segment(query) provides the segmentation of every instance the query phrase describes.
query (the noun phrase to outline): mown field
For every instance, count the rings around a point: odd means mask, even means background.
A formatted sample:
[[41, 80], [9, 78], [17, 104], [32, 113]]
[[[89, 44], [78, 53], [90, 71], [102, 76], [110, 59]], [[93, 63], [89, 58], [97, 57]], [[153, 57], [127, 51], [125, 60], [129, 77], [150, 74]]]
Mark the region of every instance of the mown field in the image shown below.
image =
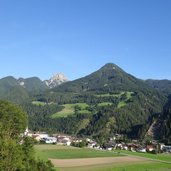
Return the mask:
[[36, 154], [39, 158], [44, 160], [48, 160], [48, 158], [59, 159], [69, 159], [82, 158], [86, 158], [103, 157], [107, 157], [124, 156], [121, 154], [117, 153], [113, 153], [109, 151], [105, 151], [97, 150], [86, 148], [79, 148], [67, 146], [55, 145], [35, 145], [36, 153]]
[[143, 163], [137, 163], [139, 164], [133, 163], [129, 163], [120, 165], [106, 166], [103, 168], [99, 169], [95, 169], [95, 171], [171, 171], [171, 165], [169, 164], [157, 162], [145, 162]]
[[157, 154], [143, 153], [134, 152], [123, 150], [115, 150], [115, 152], [118, 152], [122, 154], [134, 156], [144, 157], [147, 158], [157, 160], [170, 162], [171, 165], [171, 154], [167, 154], [165, 153], [161, 154]]
[[[36, 145], [35, 148], [37, 157], [44, 160], [50, 159], [55, 166], [57, 171], [171, 171], [171, 163], [169, 163], [170, 160], [171, 162], [171, 155], [164, 154], [160, 155], [158, 155], [158, 158], [155, 158], [156, 155], [152, 154], [148, 154], [134, 153], [130, 152], [122, 154], [122, 151], [117, 151], [113, 152], [109, 151], [103, 151], [88, 149], [87, 148], [79, 149], [81, 148], [63, 146], [53, 145]], [[168, 163], [164, 162], [168, 161]]]

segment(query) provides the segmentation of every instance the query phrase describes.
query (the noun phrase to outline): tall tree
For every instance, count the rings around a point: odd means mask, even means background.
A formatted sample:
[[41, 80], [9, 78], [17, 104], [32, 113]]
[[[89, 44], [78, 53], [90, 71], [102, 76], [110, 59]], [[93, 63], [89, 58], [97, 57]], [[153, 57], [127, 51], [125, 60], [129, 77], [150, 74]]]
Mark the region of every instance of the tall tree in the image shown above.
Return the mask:
[[32, 141], [27, 137], [20, 136], [22, 132], [23, 133], [26, 127], [27, 123], [27, 117], [26, 113], [22, 111], [22, 109], [17, 106], [5, 101], [0, 101], [0, 170], [3, 171], [54, 171], [52, 167], [49, 163], [43, 163], [45, 162], [35, 160]]

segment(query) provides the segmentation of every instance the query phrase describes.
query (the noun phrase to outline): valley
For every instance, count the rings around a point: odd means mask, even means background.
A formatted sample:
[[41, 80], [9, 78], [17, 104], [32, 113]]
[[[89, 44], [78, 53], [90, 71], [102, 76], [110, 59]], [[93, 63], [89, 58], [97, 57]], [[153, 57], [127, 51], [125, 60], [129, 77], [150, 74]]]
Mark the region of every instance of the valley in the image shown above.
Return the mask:
[[[168, 88], [168, 81], [165, 89], [163, 84], [156, 82], [152, 83], [153, 80], [145, 81], [137, 78], [127, 73], [115, 64], [108, 63], [96, 71], [84, 77], [69, 82], [64, 75], [59, 75], [52, 77], [49, 81], [53, 87], [47, 87], [47, 84], [36, 77], [27, 79], [20, 79], [18, 80], [12, 77], [7, 77], [0, 80], [0, 90], [1, 88], [0, 98], [9, 100], [18, 104], [27, 112], [29, 120], [28, 126], [31, 131], [43, 131], [55, 133], [61, 133], [74, 135], [80, 137], [90, 137], [101, 143], [106, 142], [110, 136], [111, 137], [117, 133], [122, 134], [129, 139], [142, 139], [146, 137], [147, 133], [154, 121], [158, 119], [162, 122], [167, 114], [163, 114], [163, 109], [167, 104], [169, 92], [166, 95], [166, 91]], [[165, 125], [162, 125], [161, 131], [155, 135], [155, 140], [163, 141], [169, 143], [171, 139], [167, 139], [166, 136], [170, 137], [170, 132], [164, 131], [169, 128], [169, 124]], [[149, 136], [153, 139], [153, 133], [150, 132]], [[154, 83], [159, 85], [156, 90]], [[162, 85], [161, 91], [160, 89], [160, 85]], [[59, 83], [56, 82], [58, 79]]]

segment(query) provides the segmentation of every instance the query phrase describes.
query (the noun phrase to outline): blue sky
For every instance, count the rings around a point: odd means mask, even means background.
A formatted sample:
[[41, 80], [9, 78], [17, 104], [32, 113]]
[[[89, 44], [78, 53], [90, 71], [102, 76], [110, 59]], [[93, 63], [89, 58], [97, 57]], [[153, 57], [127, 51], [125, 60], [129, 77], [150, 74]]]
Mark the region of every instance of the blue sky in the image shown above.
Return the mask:
[[171, 79], [171, 0], [14, 0], [2, 0], [0, 3], [0, 43], [0, 78], [10, 75], [17, 77], [25, 77], [37, 76], [43, 79], [47, 79], [56, 73], [61, 72], [65, 74], [70, 80], [85, 76], [98, 69], [108, 62], [115, 63], [127, 72], [139, 78], [144, 79], [150, 78], [159, 79]]

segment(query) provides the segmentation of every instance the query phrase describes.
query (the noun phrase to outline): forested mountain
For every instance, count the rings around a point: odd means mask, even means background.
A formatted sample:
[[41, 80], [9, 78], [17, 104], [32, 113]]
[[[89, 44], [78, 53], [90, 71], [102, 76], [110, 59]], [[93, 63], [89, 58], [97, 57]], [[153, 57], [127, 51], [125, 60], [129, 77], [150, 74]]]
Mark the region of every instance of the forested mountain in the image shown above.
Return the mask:
[[32, 78], [23, 79], [25, 78], [20, 78], [17, 80], [20, 86], [24, 87], [27, 91], [32, 92], [43, 91], [48, 89], [49, 87], [42, 81], [37, 77], [30, 77]]
[[9, 93], [9, 90], [13, 87], [17, 86], [18, 85], [17, 81], [14, 77], [10, 76], [0, 79], [0, 95], [1, 97], [5, 96], [8, 91]]
[[6, 99], [16, 103], [20, 103], [29, 98], [29, 95], [27, 91], [23, 87], [19, 85], [17, 79], [13, 78], [15, 77], [9, 76], [1, 79], [0, 80], [0, 98], [2, 99]]
[[46, 85], [50, 88], [53, 88], [63, 83], [68, 81], [68, 80], [64, 74], [63, 73], [59, 73], [59, 74], [52, 75], [54, 76], [52, 77], [48, 80], [46, 80], [44, 81]]
[[[138, 79], [124, 71], [116, 65], [109, 63], [104, 66], [97, 71], [85, 77], [72, 81], [67, 82], [55, 88], [40, 94], [34, 95], [34, 100], [40, 101], [44, 103], [43, 106], [34, 108], [34, 104], [27, 105], [28, 108], [24, 107], [30, 115], [30, 127], [36, 129], [41, 129], [48, 128], [48, 130], [55, 131], [82, 136], [88, 136], [93, 137], [100, 142], [104, 142], [108, 137], [112, 136], [116, 133], [120, 133], [131, 138], [140, 138], [144, 137], [146, 132], [152, 123], [154, 118], [158, 117], [162, 110], [167, 100], [166, 96], [161, 92], [153, 88], [142, 80]], [[48, 110], [51, 104], [56, 105], [56, 112]], [[36, 119], [38, 124], [39, 125], [34, 124]]]
[[104, 92], [123, 91], [131, 91], [141, 89], [145, 89], [145, 88], [149, 89], [149, 87], [145, 84], [144, 84], [142, 80], [138, 79], [133, 76], [129, 74], [128, 74], [116, 65], [111, 63], [109, 63], [105, 65], [97, 71], [89, 75], [79, 79], [62, 84], [62, 85], [55, 88], [54, 91], [59, 92], [78, 92], [76, 93], [93, 91], [95, 92], [99, 92], [106, 93]]
[[0, 79], [0, 98], [2, 99], [6, 99], [12, 101], [16, 103], [21, 103], [29, 99], [30, 93], [47, 90], [49, 88], [38, 78], [34, 77], [26, 79], [21, 78], [17, 79], [11, 76], [10, 76]]
[[171, 81], [169, 80], [163, 79], [165, 80], [155, 80], [150, 79], [146, 80], [146, 83], [150, 86], [163, 92], [167, 94], [171, 94]]
[[[132, 138], [143, 138], [149, 128], [154, 122], [155, 119], [161, 119], [161, 123], [167, 114], [163, 114], [163, 107], [167, 110], [166, 106], [167, 100], [167, 94], [162, 92], [160, 89], [155, 89], [153, 85], [150, 81], [144, 81], [129, 74], [124, 71], [116, 65], [109, 62], [97, 71], [85, 77], [72, 81], [66, 82], [52, 89], [48, 89], [40, 84], [40, 80], [34, 78], [35, 84], [29, 86], [32, 81], [28, 80], [16, 80], [12, 77], [8, 80], [0, 80], [1, 90], [8, 88], [5, 95], [9, 94], [10, 97], [14, 92], [14, 88], [26, 92], [24, 97], [27, 96], [26, 100], [20, 103], [23, 108], [29, 115], [29, 129], [36, 131], [37, 130], [41, 131], [60, 132], [83, 137], [86, 136], [92, 137], [101, 143], [106, 141], [110, 137], [117, 133], [123, 134], [127, 137]], [[14, 99], [21, 99], [22, 96], [13, 95]], [[40, 88], [46, 91], [37, 91], [37, 82]], [[166, 129], [163, 126], [163, 131], [168, 129], [168, 125]], [[168, 84], [167, 91], [170, 89]], [[27, 84], [29, 88], [26, 90]], [[170, 122], [168, 118], [166, 122]]]
[[169, 99], [167, 103], [164, 108], [163, 112], [159, 119], [162, 120], [162, 125], [161, 130], [162, 140], [166, 143], [171, 144], [171, 96], [169, 96]]
[[[11, 76], [10, 76], [0, 79], [0, 98], [3, 99], [9, 100], [16, 103], [22, 103], [23, 101], [27, 101], [31, 95], [36, 94], [47, 90], [53, 87], [55, 87], [62, 83], [66, 81], [66, 80], [63, 74], [61, 78], [61, 75], [58, 74], [56, 75], [48, 80], [44, 81], [40, 80], [38, 77], [34, 77], [26, 78], [27, 79], [21, 78], [17, 79]], [[46, 83], [48, 82], [49, 84]]]

